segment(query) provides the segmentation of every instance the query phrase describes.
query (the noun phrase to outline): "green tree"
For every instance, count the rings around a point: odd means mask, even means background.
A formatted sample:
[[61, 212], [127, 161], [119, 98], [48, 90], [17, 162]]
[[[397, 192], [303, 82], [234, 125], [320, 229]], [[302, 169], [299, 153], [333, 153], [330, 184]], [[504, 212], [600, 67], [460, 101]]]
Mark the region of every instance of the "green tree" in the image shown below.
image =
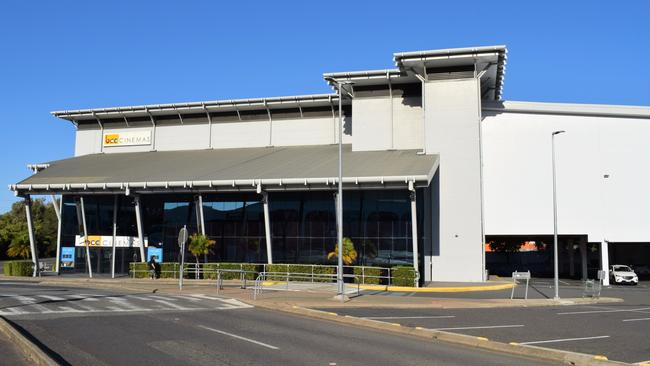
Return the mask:
[[[2, 255], [6, 254], [11, 257], [17, 257], [26, 258], [30, 257], [30, 248], [25, 211], [25, 205], [24, 201], [20, 201], [13, 204], [10, 211], [0, 216], [0, 247], [2, 250]], [[56, 249], [56, 241], [58, 220], [54, 208], [53, 204], [42, 199], [34, 199], [32, 202], [32, 214], [35, 239], [40, 256], [45, 257], [53, 255]]]
[[207, 236], [195, 233], [190, 236], [190, 240], [188, 248], [190, 252], [195, 258], [197, 265], [199, 264], [199, 258], [200, 256], [209, 254], [211, 252], [211, 248], [215, 245], [215, 241], [208, 238]]
[[[357, 258], [357, 252], [351, 239], [344, 237], [343, 240], [343, 264], [348, 265], [353, 264]], [[330, 252], [327, 257], [329, 261], [330, 260], [338, 257], [338, 243], [336, 243], [333, 251]]]

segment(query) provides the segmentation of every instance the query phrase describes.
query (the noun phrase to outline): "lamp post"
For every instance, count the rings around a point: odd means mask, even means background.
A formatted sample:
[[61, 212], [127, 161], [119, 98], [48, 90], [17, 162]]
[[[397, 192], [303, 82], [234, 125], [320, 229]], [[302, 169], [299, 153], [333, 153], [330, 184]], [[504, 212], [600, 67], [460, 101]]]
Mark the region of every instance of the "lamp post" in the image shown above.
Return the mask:
[[556, 175], [555, 152], [555, 136], [559, 134], [567, 132], [563, 130], [558, 130], [551, 133], [552, 161], [552, 168], [553, 190], [553, 215], [554, 237], [554, 282], [555, 292], [554, 299], [559, 301], [559, 280], [558, 257], [558, 244], [557, 221], [557, 205], [556, 182]]
[[338, 180], [337, 205], [336, 210], [338, 214], [336, 216], [337, 222], [338, 262], [337, 273], [338, 293], [341, 299], [341, 302], [344, 302], [344, 289], [343, 266], [343, 237], [342, 218], [343, 214], [342, 209], [342, 149], [343, 124], [342, 105], [342, 84], [338, 83], [339, 120], [338, 141]]

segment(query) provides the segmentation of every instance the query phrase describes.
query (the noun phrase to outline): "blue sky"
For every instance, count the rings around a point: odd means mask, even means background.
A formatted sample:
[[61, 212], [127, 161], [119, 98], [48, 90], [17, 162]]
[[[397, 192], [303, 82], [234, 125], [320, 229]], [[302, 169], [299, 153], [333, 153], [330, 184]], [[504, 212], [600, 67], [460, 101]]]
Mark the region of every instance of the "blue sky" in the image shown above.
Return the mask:
[[510, 48], [503, 99], [562, 102], [650, 105], [650, 24], [647, 18], [650, 8], [649, 1], [499, 1], [411, 2], [353, 1], [259, 1], [109, 1], [5, 1], [0, 12], [0, 101], [3, 137], [0, 149], [0, 211], [5, 211], [16, 198], [5, 187], [30, 175], [25, 165], [73, 156], [74, 130], [70, 124], [48, 115], [53, 110], [303, 94], [330, 92], [321, 73], [392, 67], [392, 53], [399, 51], [504, 44]]

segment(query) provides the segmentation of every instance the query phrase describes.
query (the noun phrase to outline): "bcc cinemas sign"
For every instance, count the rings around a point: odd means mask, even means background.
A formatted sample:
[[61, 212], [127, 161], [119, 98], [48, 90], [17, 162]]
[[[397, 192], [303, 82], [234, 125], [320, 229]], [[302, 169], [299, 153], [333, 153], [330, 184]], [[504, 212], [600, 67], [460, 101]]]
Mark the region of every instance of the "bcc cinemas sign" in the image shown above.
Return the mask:
[[105, 133], [103, 136], [103, 146], [107, 147], [118, 146], [151, 145], [151, 131], [129, 131], [125, 132]]

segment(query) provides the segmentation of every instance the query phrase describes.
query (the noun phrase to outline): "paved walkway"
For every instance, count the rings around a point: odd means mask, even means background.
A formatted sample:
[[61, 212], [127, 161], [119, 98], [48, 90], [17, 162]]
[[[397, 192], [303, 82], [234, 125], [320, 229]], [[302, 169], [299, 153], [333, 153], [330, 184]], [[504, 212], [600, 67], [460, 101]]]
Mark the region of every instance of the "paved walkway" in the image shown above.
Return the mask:
[[558, 301], [550, 299], [514, 299], [504, 298], [502, 293], [498, 294], [499, 298], [460, 298], [453, 294], [446, 297], [401, 296], [388, 294], [374, 295], [372, 291], [362, 291], [359, 296], [349, 293], [349, 300], [343, 303], [334, 298], [334, 292], [320, 289], [293, 291], [274, 291], [266, 289], [254, 301], [251, 280], [248, 289], [241, 289], [238, 281], [224, 281], [224, 289], [217, 292], [216, 281], [204, 280], [185, 280], [183, 290], [179, 290], [177, 281], [164, 279], [156, 280], [123, 278], [115, 279], [98, 279], [59, 277], [51, 276], [38, 279], [28, 278], [0, 277], [0, 280], [17, 282], [24, 281], [37, 281], [42, 284], [75, 287], [104, 288], [135, 292], [159, 292], [169, 294], [189, 294], [196, 293], [220, 295], [238, 299], [253, 305], [268, 306], [280, 305], [287, 306], [297, 306], [310, 308], [325, 307], [393, 308], [412, 309], [424, 308], [437, 309], [470, 308], [521, 307], [563, 305], [621, 302], [622, 300], [614, 298], [601, 298], [597, 300], [578, 298], [568, 298]]

